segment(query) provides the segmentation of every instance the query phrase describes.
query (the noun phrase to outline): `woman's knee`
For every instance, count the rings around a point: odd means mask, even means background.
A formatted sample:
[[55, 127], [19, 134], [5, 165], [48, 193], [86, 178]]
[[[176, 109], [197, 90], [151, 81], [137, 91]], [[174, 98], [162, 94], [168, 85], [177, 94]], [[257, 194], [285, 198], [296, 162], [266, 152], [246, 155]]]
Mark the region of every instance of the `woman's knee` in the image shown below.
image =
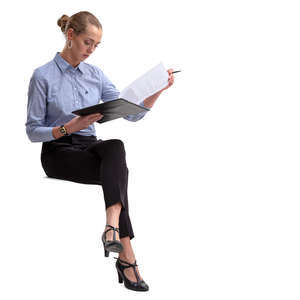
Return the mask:
[[119, 139], [108, 139], [110, 140], [101, 141], [103, 142], [99, 143], [97, 149], [99, 154], [103, 156], [125, 156], [125, 147], [123, 141]]
[[107, 140], [109, 146], [111, 150], [124, 150], [125, 146], [124, 148], [124, 144], [122, 140], [118, 139], [109, 139], [111, 140]]

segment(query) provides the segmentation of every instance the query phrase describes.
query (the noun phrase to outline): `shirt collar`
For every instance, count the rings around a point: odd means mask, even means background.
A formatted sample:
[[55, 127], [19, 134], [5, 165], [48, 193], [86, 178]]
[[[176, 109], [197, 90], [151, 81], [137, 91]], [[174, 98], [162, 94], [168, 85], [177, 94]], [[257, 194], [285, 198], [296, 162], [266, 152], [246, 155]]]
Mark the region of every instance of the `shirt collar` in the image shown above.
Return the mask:
[[54, 59], [58, 66], [61, 70], [63, 72], [64, 72], [69, 69], [76, 71], [76, 69], [79, 69], [83, 74], [85, 71], [85, 67], [83, 62], [80, 62], [78, 66], [74, 68], [73, 66], [68, 63], [65, 59], [61, 57], [60, 52], [57, 52], [54, 58]]

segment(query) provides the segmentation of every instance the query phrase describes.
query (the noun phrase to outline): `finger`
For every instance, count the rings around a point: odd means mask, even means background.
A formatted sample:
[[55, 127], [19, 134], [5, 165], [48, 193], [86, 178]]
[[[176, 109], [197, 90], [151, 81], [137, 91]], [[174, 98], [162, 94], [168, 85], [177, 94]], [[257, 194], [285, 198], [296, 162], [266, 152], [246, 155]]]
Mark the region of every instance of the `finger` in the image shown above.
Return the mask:
[[99, 113], [96, 113], [89, 115], [91, 119], [100, 117], [102, 115]]
[[96, 120], [98, 120], [102, 118], [104, 116], [102, 115], [98, 115], [93, 118]]
[[98, 120], [98, 118], [97, 118], [93, 117], [95, 118], [91, 118], [87, 121], [90, 123], [92, 123]]
[[90, 121], [91, 124], [95, 122], [100, 120], [102, 118], [96, 118], [98, 119], [94, 119]]
[[94, 117], [94, 115], [90, 114], [92, 115], [88, 115], [87, 118], [86, 116], [87, 120], [92, 120]]

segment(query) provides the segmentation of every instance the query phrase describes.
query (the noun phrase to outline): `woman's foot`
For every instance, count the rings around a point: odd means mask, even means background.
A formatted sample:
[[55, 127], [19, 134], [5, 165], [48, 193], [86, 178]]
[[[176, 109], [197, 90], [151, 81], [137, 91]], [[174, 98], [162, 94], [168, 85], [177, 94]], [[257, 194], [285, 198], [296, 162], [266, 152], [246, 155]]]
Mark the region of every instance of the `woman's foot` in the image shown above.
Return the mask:
[[[130, 239], [127, 235], [127, 237], [121, 238], [121, 242], [123, 246], [123, 251], [119, 253], [118, 257], [122, 260], [132, 264], [136, 261], [135, 257], [131, 244]], [[134, 270], [132, 267], [128, 267], [130, 268], [126, 268], [124, 271], [125, 276], [130, 280], [134, 282], [137, 282], [137, 279], [135, 275]], [[136, 267], [137, 272], [141, 280], [143, 280], [139, 272], [138, 267]], [[126, 265], [120, 261], [120, 264], [127, 266]]]
[[[134, 270], [134, 268], [130, 267], [123, 270], [125, 275], [129, 280], [133, 282], [137, 282], [137, 279]], [[135, 260], [134, 258], [127, 258], [120, 255], [118, 257], [122, 260], [132, 264], [136, 261]], [[137, 265], [135, 268], [137, 272], [140, 279], [140, 280], [144, 280], [143, 279], [140, 274]], [[123, 263], [120, 260], [120, 264], [125, 266], [129, 266], [127, 264]]]

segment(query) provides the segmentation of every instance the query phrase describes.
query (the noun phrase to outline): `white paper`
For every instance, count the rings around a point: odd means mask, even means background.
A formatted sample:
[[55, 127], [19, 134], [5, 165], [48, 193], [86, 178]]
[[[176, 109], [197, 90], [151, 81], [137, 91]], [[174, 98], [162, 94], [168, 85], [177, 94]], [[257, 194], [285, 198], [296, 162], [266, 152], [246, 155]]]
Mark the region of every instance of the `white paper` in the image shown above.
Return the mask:
[[120, 93], [120, 98], [127, 100], [134, 103], [139, 104], [146, 98], [154, 94], [163, 88], [167, 86], [168, 82], [168, 72], [164, 67], [162, 63], [161, 63], [156, 66], [137, 79], [133, 82]]

